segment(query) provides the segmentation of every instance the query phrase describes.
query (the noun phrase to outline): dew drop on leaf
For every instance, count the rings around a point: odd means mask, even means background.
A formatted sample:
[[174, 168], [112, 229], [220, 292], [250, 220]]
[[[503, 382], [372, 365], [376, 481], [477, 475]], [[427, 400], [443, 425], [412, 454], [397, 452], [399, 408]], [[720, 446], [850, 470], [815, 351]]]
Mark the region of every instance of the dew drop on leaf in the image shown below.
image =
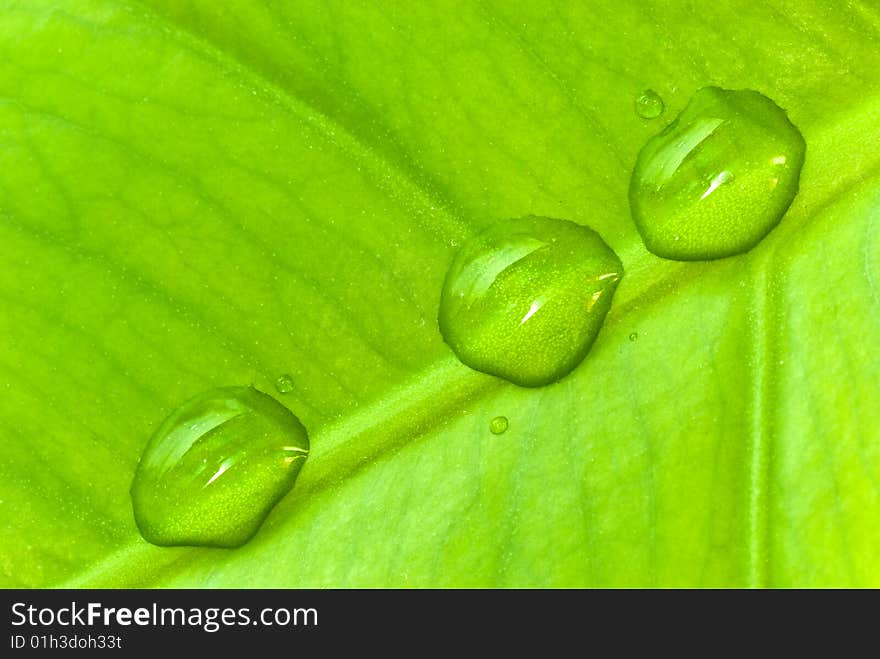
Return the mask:
[[491, 433], [497, 435], [503, 434], [508, 429], [509, 423], [508, 418], [504, 416], [497, 416], [491, 420], [489, 427]]
[[637, 341], [638, 337], [638, 334], [635, 332], [633, 332], [629, 334], [629, 340], [633, 342]]
[[634, 102], [635, 110], [638, 115], [645, 119], [653, 119], [658, 117], [664, 112], [665, 106], [661, 97], [654, 90], [648, 89], [640, 93], [636, 98]]
[[292, 376], [288, 374], [282, 374], [276, 379], [275, 384], [276, 389], [279, 393], [284, 394], [291, 393], [294, 389], [294, 382]]
[[703, 260], [720, 258], [746, 252], [757, 244], [777, 225], [796, 195], [806, 146], [800, 131], [791, 123], [785, 111], [764, 95], [752, 90], [724, 90], [717, 87], [707, 87], [697, 91], [680, 115], [641, 149], [630, 181], [629, 196], [633, 220], [647, 248], [656, 255], [674, 260]]
[[162, 422], [146, 446], [137, 468], [131, 488], [131, 494], [135, 520], [142, 535], [149, 542], [162, 546], [182, 545], [238, 547], [254, 535], [271, 509], [292, 487], [309, 451], [307, 432], [296, 416], [270, 396], [249, 387], [226, 387], [207, 391], [183, 404]]
[[441, 296], [438, 321], [442, 337], [463, 363], [476, 370], [502, 377], [515, 384], [528, 387], [542, 386], [560, 380], [579, 364], [590, 350], [609, 310], [614, 292], [623, 274], [623, 267], [618, 257], [596, 232], [587, 227], [564, 220], [530, 216], [496, 223], [466, 242], [456, 255], [446, 276]]

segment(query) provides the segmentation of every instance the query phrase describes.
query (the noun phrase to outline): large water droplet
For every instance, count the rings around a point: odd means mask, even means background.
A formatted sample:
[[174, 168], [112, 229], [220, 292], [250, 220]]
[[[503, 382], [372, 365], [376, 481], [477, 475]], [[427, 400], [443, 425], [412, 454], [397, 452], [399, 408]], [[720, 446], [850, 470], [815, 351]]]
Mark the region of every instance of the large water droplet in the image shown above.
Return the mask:
[[640, 152], [631, 179], [629, 195], [633, 219], [648, 249], [659, 256], [679, 260], [700, 260], [720, 258], [744, 252], [752, 248], [779, 222], [797, 193], [799, 177], [805, 154], [805, 141], [784, 111], [771, 100], [757, 92], [748, 90], [732, 91], [708, 87], [698, 90], [682, 113], [659, 134], [647, 142]]
[[549, 384], [568, 374], [588, 353], [600, 329], [624, 270], [619, 259], [594, 230], [565, 220], [531, 216], [497, 223], [468, 241], [457, 254], [447, 274], [442, 293], [438, 321], [442, 335], [461, 361], [474, 369], [502, 377], [518, 385], [531, 387]]
[[497, 416], [491, 420], [489, 428], [491, 433], [497, 435], [503, 434], [508, 429], [509, 423], [508, 418], [504, 416]]
[[236, 547], [247, 541], [257, 530], [273, 506], [290, 490], [309, 451], [307, 432], [295, 415], [271, 397], [252, 388], [230, 387], [210, 390], [185, 403], [162, 422], [144, 450], [132, 484], [131, 491], [135, 519], [144, 539], [156, 545], [193, 545]]
[[664, 112], [665, 106], [661, 97], [653, 90], [647, 89], [639, 94], [636, 98], [634, 104], [636, 112], [640, 117], [647, 119], [653, 119], [658, 117]]

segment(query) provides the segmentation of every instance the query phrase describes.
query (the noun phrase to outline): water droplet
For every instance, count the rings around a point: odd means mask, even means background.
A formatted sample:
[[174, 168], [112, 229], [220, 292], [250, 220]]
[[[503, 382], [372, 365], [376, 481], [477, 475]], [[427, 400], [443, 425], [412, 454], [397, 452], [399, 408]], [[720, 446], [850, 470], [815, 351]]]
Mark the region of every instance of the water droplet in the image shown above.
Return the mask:
[[294, 382], [292, 376], [288, 374], [283, 374], [277, 378], [275, 382], [275, 386], [277, 391], [282, 394], [286, 394], [291, 393], [294, 389]]
[[629, 334], [629, 340], [635, 342], [633, 341], [637, 341], [638, 337], [638, 334], [635, 332], [633, 332]]
[[531, 216], [497, 223], [468, 241], [457, 254], [447, 274], [442, 293], [438, 318], [441, 335], [462, 362], [474, 369], [502, 377], [521, 386], [542, 386], [559, 380], [579, 364], [589, 351], [602, 325], [623, 272], [619, 258], [594, 230], [565, 220]]
[[675, 120], [642, 148], [632, 175], [629, 194], [633, 219], [648, 249], [659, 256], [679, 260], [701, 260], [721, 258], [745, 252], [753, 247], [777, 225], [795, 197], [806, 148], [802, 135], [779, 106], [758, 92], [747, 90], [732, 91], [709, 86], [696, 92], [687, 106]]
[[664, 112], [665, 106], [661, 97], [654, 90], [648, 89], [640, 93], [636, 98], [634, 103], [636, 113], [641, 117], [645, 119], [653, 119], [658, 117]]
[[509, 423], [508, 418], [504, 416], [497, 416], [491, 420], [489, 427], [491, 433], [497, 435], [503, 434], [508, 429]]
[[143, 452], [131, 488], [135, 520], [144, 538], [155, 545], [186, 545], [232, 547], [240, 546], [254, 534], [275, 504], [290, 490], [309, 451], [307, 432], [295, 415], [271, 397], [252, 388], [229, 387], [210, 390], [186, 402], [162, 422]]

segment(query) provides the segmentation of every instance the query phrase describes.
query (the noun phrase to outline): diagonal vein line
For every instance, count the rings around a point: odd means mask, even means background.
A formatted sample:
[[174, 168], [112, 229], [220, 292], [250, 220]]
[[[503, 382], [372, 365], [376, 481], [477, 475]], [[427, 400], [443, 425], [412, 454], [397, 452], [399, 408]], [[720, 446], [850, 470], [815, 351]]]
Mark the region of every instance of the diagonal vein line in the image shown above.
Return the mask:
[[449, 201], [428, 186], [426, 181], [415, 180], [403, 169], [379, 155], [376, 150], [353, 134], [347, 127], [326, 114], [318, 108], [293, 94], [250, 64], [225, 52], [212, 42], [182, 23], [166, 17], [141, 0], [130, 0], [130, 4], [135, 4], [146, 11], [143, 17], [174, 31], [178, 37], [192, 52], [197, 53], [236, 75], [252, 88], [268, 94], [273, 100], [292, 113], [318, 136], [361, 165], [371, 174], [372, 181], [402, 207], [412, 212], [414, 219], [427, 231], [436, 235], [440, 229], [444, 240], [453, 239], [461, 241], [472, 235], [473, 230], [467, 223], [450, 205]]
[[766, 405], [768, 398], [769, 376], [772, 360], [772, 348], [765, 329], [769, 324], [762, 322], [766, 317], [769, 279], [764, 268], [759, 268], [753, 278], [752, 293], [753, 304], [751, 316], [751, 366], [753, 374], [750, 407], [750, 442], [749, 446], [747, 518], [748, 552], [748, 585], [753, 588], [767, 586], [768, 548], [768, 505], [767, 482], [769, 474], [768, 465], [770, 436], [768, 411]]

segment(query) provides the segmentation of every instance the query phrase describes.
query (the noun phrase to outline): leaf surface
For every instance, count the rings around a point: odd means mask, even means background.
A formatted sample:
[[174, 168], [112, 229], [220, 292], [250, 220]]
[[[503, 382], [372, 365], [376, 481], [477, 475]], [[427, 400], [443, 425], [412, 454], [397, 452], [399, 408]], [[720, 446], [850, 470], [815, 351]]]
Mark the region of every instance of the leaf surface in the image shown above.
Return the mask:
[[[56, 0], [0, 2], [0, 360], [0, 579], [5, 586], [369, 587], [373, 586], [880, 586], [880, 219], [880, 13], [872, 2], [724, 2], [696, 7], [662, 2], [511, 3], [227, 2]], [[439, 335], [435, 318], [444, 274], [460, 244], [493, 221], [530, 214], [570, 219], [593, 227], [618, 253], [627, 269], [602, 332], [586, 361], [561, 383], [530, 391], [472, 371], [458, 363]], [[748, 255], [704, 263], [666, 262], [645, 251], [629, 215], [626, 190], [637, 151], [705, 85], [759, 90], [786, 109], [808, 144], [800, 192], [782, 223]], [[153, 547], [142, 540], [134, 524], [128, 491], [138, 458], [155, 426], [181, 402], [210, 387], [251, 385], [277, 396], [309, 428], [312, 450], [295, 486], [252, 541], [237, 550]], [[662, 119], [645, 121], [633, 111], [634, 98], [650, 87], [667, 103]], [[281, 373], [290, 373], [296, 389], [283, 397], [272, 386]], [[491, 435], [489, 421], [500, 414], [511, 420], [505, 435]]]

